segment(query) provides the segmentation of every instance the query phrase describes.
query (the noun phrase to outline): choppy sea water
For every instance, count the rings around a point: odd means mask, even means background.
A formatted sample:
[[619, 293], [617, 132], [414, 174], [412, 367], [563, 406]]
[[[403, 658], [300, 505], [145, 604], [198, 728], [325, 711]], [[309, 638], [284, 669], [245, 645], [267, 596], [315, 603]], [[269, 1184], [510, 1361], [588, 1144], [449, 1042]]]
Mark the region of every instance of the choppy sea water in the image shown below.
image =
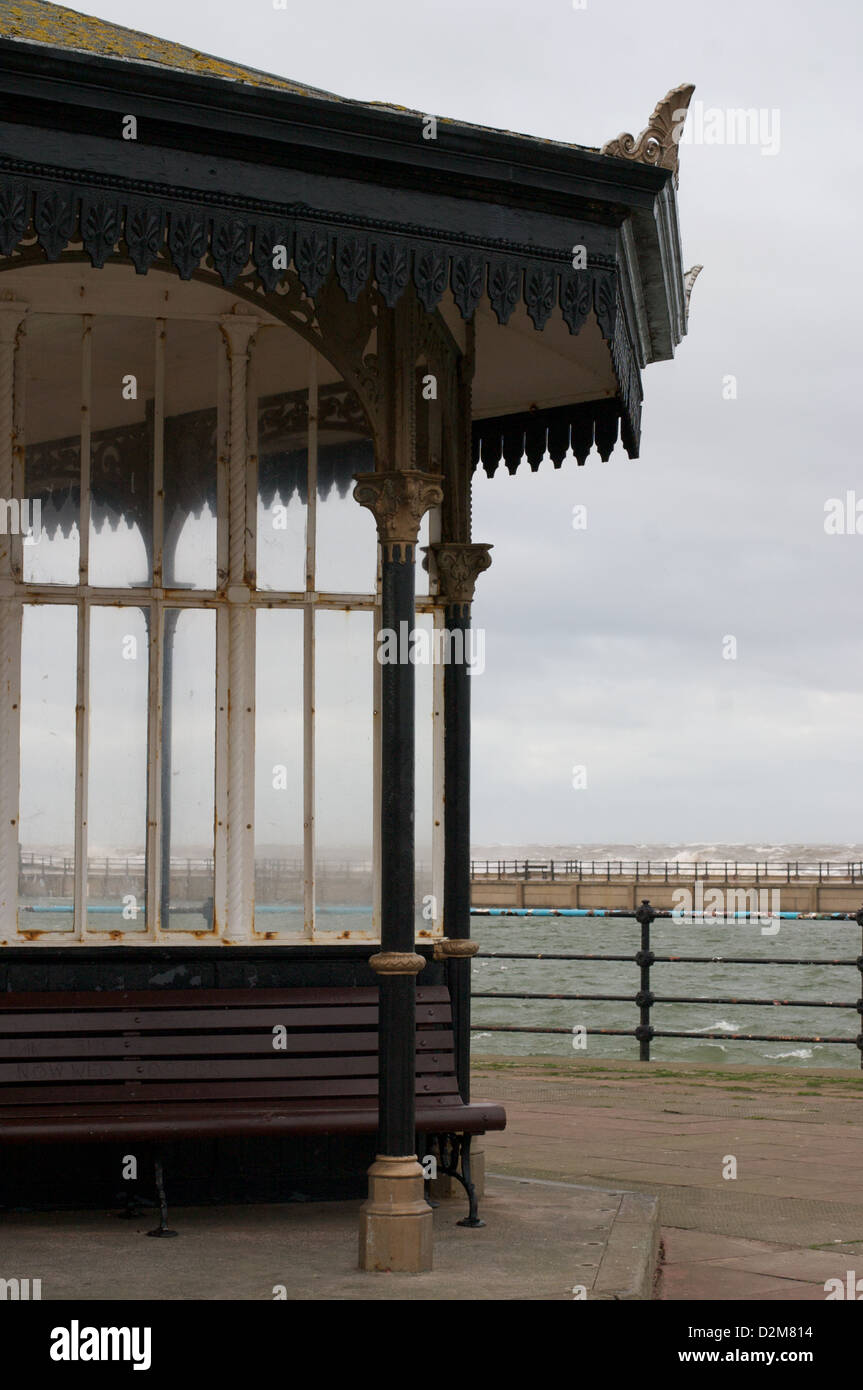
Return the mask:
[[[855, 922], [782, 922], [776, 935], [763, 935], [760, 923], [679, 923], [663, 918], [651, 926], [651, 949], [658, 955], [757, 957], [755, 965], [656, 963], [650, 973], [653, 994], [844, 1002], [849, 1008], [755, 1006], [747, 1003], [656, 1004], [651, 1011], [652, 1026], [686, 1032], [685, 1038], [655, 1038], [650, 1048], [653, 1061], [685, 1060], [722, 1066], [735, 1063], [781, 1067], [835, 1067], [860, 1071], [860, 1053], [855, 1046], [828, 1042], [753, 1042], [700, 1038], [702, 1032], [727, 1033], [802, 1034], [853, 1039], [862, 1027], [856, 1007], [862, 979], [854, 963], [861, 950], [861, 931]], [[473, 961], [473, 1055], [550, 1055], [638, 1060], [638, 1044], [634, 1037], [611, 1037], [588, 1033], [586, 1051], [573, 1051], [573, 1027], [634, 1028], [639, 1020], [634, 998], [640, 986], [636, 962], [528, 961], [485, 959], [480, 955]], [[634, 919], [474, 917], [470, 931], [483, 952], [597, 953], [635, 956], [641, 931]], [[605, 1002], [478, 999], [476, 992], [613, 993], [632, 997], [632, 1002]], [[565, 1034], [491, 1032], [485, 1026], [492, 1023], [563, 1027]], [[851, 964], [782, 965], [782, 957], [843, 958]]]

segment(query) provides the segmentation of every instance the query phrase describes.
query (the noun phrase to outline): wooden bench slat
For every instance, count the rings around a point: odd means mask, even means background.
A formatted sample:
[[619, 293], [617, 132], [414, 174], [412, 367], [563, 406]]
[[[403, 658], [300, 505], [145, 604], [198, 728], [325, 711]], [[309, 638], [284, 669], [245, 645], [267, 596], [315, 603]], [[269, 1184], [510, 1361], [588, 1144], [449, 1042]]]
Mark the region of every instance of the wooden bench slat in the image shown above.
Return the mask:
[[[0, 1011], [19, 1009], [38, 1012], [66, 1009], [77, 1011], [109, 1009], [164, 1009], [168, 999], [173, 1006], [184, 1008], [208, 1007], [207, 1000], [217, 993], [221, 1006], [229, 1007], [249, 1004], [251, 994], [262, 1007], [283, 1004], [316, 1006], [377, 1004], [378, 987], [326, 987], [310, 988], [256, 989], [211, 989], [136, 991], [62, 991], [12, 992], [0, 993]], [[447, 986], [420, 986], [416, 990], [417, 1003], [450, 1003]]]
[[[339, 1055], [291, 1057], [271, 1049], [254, 1057], [209, 1059], [192, 1058], [176, 1059], [95, 1059], [39, 1061], [23, 1061], [0, 1063], [0, 1082], [5, 1086], [26, 1083], [84, 1083], [113, 1080], [170, 1080], [210, 1078], [232, 1079], [281, 1076], [286, 1078], [348, 1075], [376, 1075], [378, 1070], [377, 1054], [343, 1053]], [[417, 1074], [453, 1068], [452, 1053], [418, 1053], [416, 1064]]]
[[[0, 1138], [3, 1133], [3, 1117], [5, 1107], [25, 1104], [37, 1106], [65, 1102], [72, 1107], [81, 1103], [127, 1101], [131, 1104], [138, 1100], [186, 1100], [194, 1103], [203, 1099], [249, 1100], [255, 1098], [335, 1098], [358, 1095], [377, 1096], [378, 1084], [376, 1074], [365, 1077], [297, 1080], [266, 1080], [175, 1082], [129, 1082], [124, 1084], [80, 1086], [71, 1094], [69, 1086], [7, 1087], [4, 1106], [0, 1110]], [[417, 1097], [441, 1093], [458, 1094], [455, 1076], [432, 1074], [421, 1078], [416, 1090]]]
[[[127, 1139], [168, 1140], [179, 1138], [217, 1138], [227, 1135], [275, 1136], [305, 1134], [373, 1134], [378, 1126], [377, 1108], [364, 1099], [353, 1104], [346, 1100], [326, 1109], [319, 1106], [262, 1107], [245, 1111], [239, 1106], [205, 1112], [203, 1106], [192, 1115], [185, 1111], [178, 1116], [165, 1106], [154, 1112], [142, 1107], [114, 1113], [65, 1115], [57, 1118], [41, 1114], [12, 1119], [3, 1136], [10, 1142], [63, 1142], [75, 1137], [90, 1142]], [[441, 1096], [417, 1109], [417, 1133], [465, 1132], [475, 1134], [505, 1127], [506, 1117], [501, 1106], [490, 1103], [472, 1103], [466, 1106], [458, 1100]]]
[[[319, 1027], [324, 1028], [377, 1025], [378, 1006], [367, 1005], [349, 1009], [341, 1006], [335, 1009], [252, 1007], [232, 1009], [208, 1008], [117, 1013], [95, 1013], [89, 1016], [74, 1013], [28, 1014], [24, 1012], [5, 1015], [0, 1011], [0, 1036], [20, 1036], [49, 1033], [131, 1032], [156, 1030], [235, 1029], [254, 1027], [270, 1028], [279, 1024], [289, 1028]], [[451, 1023], [451, 1006], [442, 1004], [417, 1006], [417, 1024]]]
[[[262, 1041], [271, 1040], [272, 1034], [263, 1030], [252, 1034], [211, 1033], [198, 1036], [150, 1034], [0, 1039], [0, 1060], [35, 1060], [40, 1058], [59, 1059], [77, 1057], [149, 1056], [201, 1053], [215, 1055], [260, 1052]], [[278, 1055], [307, 1052], [320, 1053], [344, 1051], [347, 1038], [352, 1052], [377, 1052], [378, 1032], [356, 1033], [288, 1033], [284, 1038], [285, 1045]], [[451, 1051], [455, 1045], [453, 1031], [443, 1028], [422, 1028], [417, 1031], [416, 1045], [418, 1051]]]

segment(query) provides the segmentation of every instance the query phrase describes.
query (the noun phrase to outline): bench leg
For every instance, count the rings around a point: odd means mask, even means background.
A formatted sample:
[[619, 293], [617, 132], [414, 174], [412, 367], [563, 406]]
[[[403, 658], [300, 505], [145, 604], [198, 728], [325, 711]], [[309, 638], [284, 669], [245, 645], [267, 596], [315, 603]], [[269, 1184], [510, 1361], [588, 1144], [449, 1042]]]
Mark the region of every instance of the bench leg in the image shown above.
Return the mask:
[[122, 1199], [124, 1203], [123, 1209], [116, 1214], [119, 1219], [134, 1220], [139, 1219], [143, 1215], [146, 1208], [144, 1203], [140, 1196], [135, 1192], [127, 1193], [123, 1194]]
[[178, 1233], [167, 1228], [167, 1204], [164, 1186], [163, 1167], [161, 1155], [156, 1155], [154, 1162], [155, 1174], [155, 1182], [160, 1212], [160, 1223], [158, 1228], [146, 1233], [151, 1237], [175, 1237]]
[[471, 1135], [451, 1135], [441, 1136], [439, 1143], [441, 1160], [440, 1171], [445, 1175], [453, 1178], [461, 1184], [468, 1196], [469, 1206], [468, 1216], [457, 1222], [459, 1226], [473, 1228], [483, 1227], [485, 1223], [479, 1218], [477, 1197], [471, 1177], [470, 1150]]

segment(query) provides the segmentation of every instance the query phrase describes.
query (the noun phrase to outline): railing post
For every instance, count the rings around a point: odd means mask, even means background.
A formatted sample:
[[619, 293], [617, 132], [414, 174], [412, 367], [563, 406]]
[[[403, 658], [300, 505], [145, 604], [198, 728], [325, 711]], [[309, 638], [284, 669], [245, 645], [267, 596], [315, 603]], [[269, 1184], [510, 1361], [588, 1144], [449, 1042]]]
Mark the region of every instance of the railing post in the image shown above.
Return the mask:
[[640, 925], [640, 949], [635, 957], [640, 969], [640, 988], [636, 998], [636, 1003], [639, 1009], [639, 1024], [635, 1031], [635, 1035], [639, 1042], [639, 1061], [650, 1061], [650, 1042], [654, 1031], [650, 1023], [650, 1010], [655, 998], [650, 990], [650, 968], [656, 958], [650, 947], [650, 926], [656, 915], [648, 900], [644, 898], [635, 915]]
[[[860, 1021], [861, 1030], [858, 1034], [855, 1041], [860, 1055], [860, 1065], [863, 1070], [863, 938], [861, 938], [861, 953], [857, 958], [857, 967], [861, 977], [860, 992], [856, 1007]], [[863, 905], [855, 915], [858, 924], [863, 930]]]

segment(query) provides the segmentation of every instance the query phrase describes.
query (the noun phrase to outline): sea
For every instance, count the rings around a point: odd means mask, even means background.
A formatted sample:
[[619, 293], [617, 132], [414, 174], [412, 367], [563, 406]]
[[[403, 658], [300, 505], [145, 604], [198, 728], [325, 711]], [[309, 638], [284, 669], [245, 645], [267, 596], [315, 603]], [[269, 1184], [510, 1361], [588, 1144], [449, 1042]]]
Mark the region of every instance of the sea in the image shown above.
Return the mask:
[[[861, 929], [855, 922], [804, 921], [758, 922], [680, 922], [659, 918], [651, 928], [651, 948], [657, 955], [706, 957], [706, 963], [658, 963], [652, 966], [650, 988], [655, 995], [723, 1001], [686, 1003], [657, 1002], [650, 1012], [653, 1028], [683, 1035], [653, 1038], [650, 1058], [657, 1063], [683, 1061], [722, 1067], [739, 1064], [797, 1068], [826, 1067], [860, 1072], [862, 1054], [853, 1043], [863, 1024], [856, 1007], [861, 994], [861, 975], [855, 964], [861, 952]], [[590, 1031], [599, 1028], [633, 1030], [639, 1019], [634, 999], [639, 987], [639, 969], [633, 960], [614, 962], [494, 959], [490, 953], [635, 955], [641, 930], [634, 918], [472, 917], [471, 933], [481, 949], [473, 964], [473, 1056], [544, 1056], [638, 1060], [639, 1047], [634, 1036], [611, 1036]], [[841, 863], [863, 859], [863, 844], [805, 845], [607, 843], [583, 845], [474, 845], [472, 856], [476, 861], [572, 859], [702, 862]], [[486, 999], [478, 996], [489, 994], [605, 994], [619, 997], [600, 1002], [571, 999]], [[495, 1032], [493, 1024], [559, 1029], [555, 1032]], [[730, 1038], [735, 1032], [783, 1037], [780, 1041], [743, 1041]], [[724, 963], [726, 957], [752, 959], [754, 964]], [[785, 958], [806, 958], [805, 965], [784, 964]], [[792, 1000], [786, 1007], [769, 1001]]]

